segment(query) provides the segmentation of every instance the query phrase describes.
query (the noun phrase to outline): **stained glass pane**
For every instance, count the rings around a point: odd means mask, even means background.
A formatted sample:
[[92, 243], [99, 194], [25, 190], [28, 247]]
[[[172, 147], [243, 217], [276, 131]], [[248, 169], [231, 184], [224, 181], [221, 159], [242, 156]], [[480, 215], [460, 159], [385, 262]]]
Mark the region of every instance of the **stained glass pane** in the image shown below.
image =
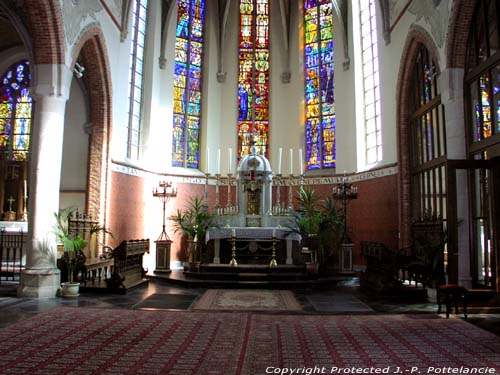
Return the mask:
[[178, 9], [175, 50], [174, 81], [174, 115], [172, 161], [173, 166], [192, 168], [198, 168], [199, 162], [199, 133], [201, 110], [201, 92], [203, 53], [203, 29], [205, 13], [205, 0], [177, 0]]
[[31, 126], [32, 104], [32, 99], [29, 92], [29, 88], [31, 75], [29, 69], [29, 62], [25, 60], [10, 67], [2, 79], [3, 86], [0, 87], [0, 159], [15, 160], [27, 160], [29, 148]]
[[336, 158], [335, 153], [335, 111], [334, 88], [334, 52], [333, 33], [332, 2], [327, 0], [304, 0], [304, 50], [305, 72], [305, 106], [306, 128], [306, 170], [335, 167]]
[[258, 154], [268, 155], [269, 109], [269, 0], [240, 0], [240, 38], [239, 61], [238, 94], [238, 159], [250, 153], [250, 148], [254, 142]]
[[480, 78], [481, 107], [482, 111], [482, 123], [481, 138], [489, 138], [492, 134], [491, 102], [490, 95], [489, 79], [487, 75], [480, 76]]

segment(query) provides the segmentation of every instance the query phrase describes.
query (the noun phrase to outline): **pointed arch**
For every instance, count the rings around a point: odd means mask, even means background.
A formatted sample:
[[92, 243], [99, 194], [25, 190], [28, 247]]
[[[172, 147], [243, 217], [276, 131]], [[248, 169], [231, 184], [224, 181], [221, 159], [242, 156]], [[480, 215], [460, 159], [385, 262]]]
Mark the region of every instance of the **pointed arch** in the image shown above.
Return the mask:
[[26, 9], [27, 17], [27, 27], [31, 37], [33, 49], [33, 64], [64, 64], [65, 58], [65, 41], [61, 7], [59, 0], [26, 0], [23, 8]]
[[448, 27], [446, 45], [446, 54], [447, 58], [446, 65], [449, 68], [464, 68], [468, 37], [470, 29], [470, 25], [477, 1], [463, 0], [454, 0], [452, 6]]
[[419, 26], [413, 25], [409, 31], [401, 57], [396, 94], [397, 116], [398, 161], [399, 173], [398, 189], [399, 207], [399, 231], [400, 235], [399, 248], [408, 248], [411, 244], [411, 203], [410, 170], [409, 120], [410, 115], [409, 108], [410, 86], [417, 55], [419, 50], [419, 46], [423, 45], [428, 50], [431, 57], [438, 65], [436, 69], [439, 73], [439, 56], [437, 47], [432, 38], [426, 30]]
[[103, 32], [99, 26], [94, 25], [81, 32], [73, 50], [71, 68], [75, 65], [77, 58], [80, 59], [85, 68], [85, 78], [88, 91], [89, 108], [93, 109], [89, 113], [91, 125], [91, 129], [89, 149], [88, 174], [86, 211], [91, 213], [101, 221], [107, 221], [107, 206], [109, 171], [109, 153], [112, 122], [112, 92], [110, 68]]

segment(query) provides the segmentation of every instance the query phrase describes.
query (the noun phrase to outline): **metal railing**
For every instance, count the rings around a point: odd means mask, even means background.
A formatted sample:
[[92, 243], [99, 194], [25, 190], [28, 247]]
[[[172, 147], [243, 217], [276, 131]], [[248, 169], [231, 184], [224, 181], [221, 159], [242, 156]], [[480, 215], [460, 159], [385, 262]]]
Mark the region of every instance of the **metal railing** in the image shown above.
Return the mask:
[[16, 232], [8, 232], [4, 229], [0, 229], [0, 284], [5, 283], [19, 283], [21, 272], [25, 266], [25, 257], [26, 233], [22, 231]]

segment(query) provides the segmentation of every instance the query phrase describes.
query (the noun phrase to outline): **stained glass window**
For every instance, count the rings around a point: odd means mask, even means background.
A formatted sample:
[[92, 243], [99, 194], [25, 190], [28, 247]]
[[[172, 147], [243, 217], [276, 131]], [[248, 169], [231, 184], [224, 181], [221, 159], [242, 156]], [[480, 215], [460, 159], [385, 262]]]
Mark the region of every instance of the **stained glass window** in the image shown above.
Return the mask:
[[202, 71], [203, 55], [203, 44], [204, 40], [203, 29], [205, 14], [205, 0], [177, 0], [178, 11], [177, 16], [175, 51], [174, 80], [174, 112], [172, 146], [172, 166], [198, 168], [200, 154], [199, 149], [199, 139], [201, 108]]
[[468, 92], [470, 117], [468, 122], [470, 127], [470, 140], [475, 143], [500, 133], [500, 60], [498, 53], [500, 46], [500, 30], [497, 15], [500, 10], [498, 2], [491, 0], [478, 1], [470, 31], [467, 52], [467, 63], [465, 83]]
[[331, 0], [304, 0], [304, 43], [305, 87], [306, 169], [310, 170], [335, 167], [336, 161], [336, 147], [335, 143], [336, 125], [334, 93], [334, 53], [332, 4]]
[[269, 111], [269, 0], [240, 0], [240, 28], [238, 94], [238, 159], [250, 153], [250, 148], [254, 142], [257, 154], [268, 156]]
[[376, 7], [375, 0], [360, 0], [361, 51], [363, 79], [364, 111], [366, 164], [372, 164], [382, 160], [381, 112], [380, 100], [379, 77], [378, 48], [378, 44], [376, 18]]
[[144, 55], [147, 12], [147, 0], [133, 0], [133, 7], [132, 40], [131, 44], [129, 72], [129, 105], [128, 112], [129, 116], [128, 123], [127, 154], [127, 158], [135, 159], [139, 159], [140, 139], [140, 129], [142, 105], [143, 73]]
[[11, 66], [2, 78], [0, 89], [0, 159], [4, 160], [25, 161], [28, 156], [31, 126], [32, 100], [29, 92], [29, 88], [31, 76], [28, 61], [24, 60]]

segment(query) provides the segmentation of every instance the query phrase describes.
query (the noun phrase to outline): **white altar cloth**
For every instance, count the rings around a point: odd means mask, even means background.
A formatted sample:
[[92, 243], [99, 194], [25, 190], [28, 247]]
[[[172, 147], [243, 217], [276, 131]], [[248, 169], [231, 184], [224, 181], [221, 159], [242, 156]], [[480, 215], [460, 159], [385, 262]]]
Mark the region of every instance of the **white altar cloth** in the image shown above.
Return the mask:
[[206, 242], [214, 239], [214, 256], [213, 263], [220, 264], [220, 239], [232, 239], [233, 233], [238, 240], [261, 241], [271, 241], [274, 235], [277, 240], [286, 240], [286, 264], [293, 264], [292, 251], [292, 241], [301, 241], [301, 235], [286, 228], [278, 227], [224, 227], [222, 228], [211, 228], [207, 230], [206, 237]]

